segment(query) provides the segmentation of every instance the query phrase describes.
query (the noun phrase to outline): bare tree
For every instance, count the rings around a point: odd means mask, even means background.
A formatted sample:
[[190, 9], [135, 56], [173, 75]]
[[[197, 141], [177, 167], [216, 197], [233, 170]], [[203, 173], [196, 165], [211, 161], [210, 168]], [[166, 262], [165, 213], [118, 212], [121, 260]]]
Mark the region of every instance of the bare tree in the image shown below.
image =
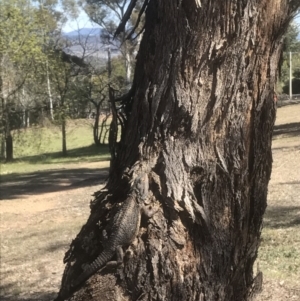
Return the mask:
[[78, 35], [74, 41], [70, 42], [67, 49], [68, 53], [73, 53], [73, 48], [78, 49], [79, 45], [81, 59], [85, 61], [86, 67], [80, 75], [76, 77], [75, 81], [73, 82], [75, 95], [72, 97], [79, 98], [85, 103], [90, 103], [89, 119], [91, 116], [94, 120], [93, 129], [93, 137], [95, 145], [99, 146], [107, 143], [111, 119], [111, 112], [108, 97], [108, 87], [112, 86], [121, 91], [124, 87], [123, 70], [115, 70], [115, 63], [118, 63], [119, 57], [111, 59], [110, 47], [107, 48], [108, 56], [107, 60], [100, 57], [99, 54], [99, 39], [92, 39], [93, 35], [93, 29], [87, 36], [80, 35], [80, 31], [78, 28]]
[[[133, 60], [135, 53], [139, 46], [139, 39], [125, 39], [130, 35], [136, 35], [141, 29], [142, 26], [134, 26], [132, 23], [138, 19], [138, 13], [132, 13], [132, 15], [125, 15], [128, 6], [130, 2], [129, 0], [85, 0], [83, 5], [86, 12], [88, 14], [92, 21], [100, 25], [102, 29], [102, 35], [101, 33], [102, 42], [115, 50], [119, 50], [121, 53], [125, 64], [126, 76], [126, 82], [127, 86], [131, 84]], [[123, 26], [119, 30], [118, 23], [125, 18], [130, 23], [127, 27]], [[142, 8], [140, 1], [134, 1], [137, 8]], [[116, 36], [115, 33], [117, 29], [121, 33]], [[139, 22], [135, 23], [139, 25]]]
[[108, 107], [107, 94], [108, 87], [107, 80], [105, 81], [103, 77], [103, 72], [95, 70], [92, 68], [90, 68], [89, 72], [84, 79], [78, 78], [79, 83], [76, 86], [78, 93], [82, 99], [85, 99], [92, 104], [92, 116], [94, 120], [93, 127], [93, 138], [95, 145], [99, 146], [104, 144], [107, 139], [109, 127], [108, 122], [109, 124], [110, 111]]
[[[145, 30], [138, 55], [132, 89], [123, 100], [126, 117], [120, 143], [116, 144], [107, 185], [92, 201], [90, 217], [72, 244], [64, 259], [66, 267], [58, 300], [167, 300], [238, 301], [249, 300], [260, 289], [262, 278], [261, 271], [254, 275], [253, 268], [257, 255], [272, 163], [271, 140], [276, 111], [274, 97], [278, 63], [281, 54], [283, 35], [291, 19], [300, 5], [299, 1], [279, 0], [201, 0], [164, 1], [151, 0], [147, 2]], [[122, 253], [120, 247], [110, 248], [119, 237], [126, 234], [130, 237], [120, 245], [127, 252], [118, 268], [105, 267], [92, 275], [88, 273], [95, 267], [103, 267], [103, 254], [107, 255], [107, 250], [111, 251], [109, 258]], [[129, 223], [137, 220], [135, 207], [147, 203], [158, 210], [149, 220], [143, 217], [134, 235]], [[128, 7], [129, 13], [136, 1], [132, 0]]]

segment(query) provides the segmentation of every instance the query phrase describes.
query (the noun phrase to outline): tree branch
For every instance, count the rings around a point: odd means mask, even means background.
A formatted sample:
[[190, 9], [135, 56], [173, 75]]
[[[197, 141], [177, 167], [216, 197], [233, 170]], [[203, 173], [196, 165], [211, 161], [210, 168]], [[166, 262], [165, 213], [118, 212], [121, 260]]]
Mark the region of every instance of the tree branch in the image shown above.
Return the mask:
[[114, 38], [119, 34], [124, 31], [126, 24], [129, 19], [136, 4], [137, 0], [131, 0], [125, 13], [114, 35]]
[[290, 6], [290, 12], [295, 15], [299, 12], [300, 6], [300, 1], [298, 0], [290, 0], [289, 4]]
[[[137, 28], [140, 22], [141, 18], [141, 17], [146, 9], [149, 2], [149, 0], [145, 0], [140, 11], [139, 12], [137, 20], [133, 28], [127, 36], [126, 39], [131, 39], [131, 38], [133, 34]], [[141, 31], [136, 35], [138, 36], [140, 35], [142, 31]], [[142, 29], [142, 30], [144, 29], [144, 25]]]

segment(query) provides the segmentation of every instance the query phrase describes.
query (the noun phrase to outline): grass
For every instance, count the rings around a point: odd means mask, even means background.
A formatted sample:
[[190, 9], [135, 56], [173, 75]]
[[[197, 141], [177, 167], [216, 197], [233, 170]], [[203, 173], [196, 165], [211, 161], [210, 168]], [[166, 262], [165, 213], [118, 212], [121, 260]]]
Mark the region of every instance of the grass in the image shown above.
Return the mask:
[[[34, 186], [28, 198], [23, 196], [21, 199], [0, 202], [1, 220], [0, 226], [1, 236], [0, 296], [0, 300], [11, 301], [21, 300], [42, 301], [54, 300], [60, 284], [64, 266], [62, 259], [70, 243], [85, 222], [89, 214], [89, 203], [92, 198], [92, 194], [99, 189], [99, 182], [91, 185], [75, 187], [71, 189], [55, 191], [51, 193], [44, 193], [40, 194], [36, 191]], [[100, 162], [94, 165], [100, 165], [105, 164], [108, 162]], [[49, 176], [48, 186], [52, 184]]]
[[262, 240], [259, 252], [259, 258], [260, 268], [264, 271], [265, 277], [279, 281], [288, 280], [291, 286], [299, 284], [300, 270], [300, 227], [292, 227], [288, 229], [273, 229], [265, 228], [262, 234]]
[[109, 160], [109, 152], [107, 146], [98, 147], [94, 145], [92, 133], [92, 122], [89, 120], [70, 120], [67, 124], [67, 145], [68, 155], [65, 157], [61, 154], [62, 144], [61, 131], [59, 127], [49, 123], [46, 127], [33, 127], [26, 129], [13, 132], [14, 150], [14, 161], [10, 163], [6, 163], [2, 162], [1, 167], [0, 174], [33, 172], [39, 170], [43, 170], [51, 168], [58, 168], [65, 164], [71, 163], [88, 162], [93, 162]]
[[[2, 217], [2, 234], [1, 249], [2, 261], [0, 279], [0, 299], [13, 301], [18, 300], [54, 300], [53, 283], [55, 283], [57, 292], [64, 266], [62, 260], [66, 250], [67, 250], [71, 240], [81, 228], [89, 211], [88, 202], [89, 197], [84, 191], [84, 189], [79, 189], [61, 202], [61, 198], [55, 197], [47, 197], [38, 201], [46, 206], [39, 205], [39, 211], [35, 212], [32, 208], [37, 206], [36, 200], [30, 200], [27, 206], [20, 213], [20, 207], [17, 213], [14, 211], [5, 212]], [[14, 225], [14, 231], [11, 230], [11, 221], [15, 220], [17, 215], [19, 217]], [[23, 299], [29, 290], [32, 297]]]
[[[276, 281], [284, 281], [288, 280], [291, 286], [299, 285], [300, 273], [300, 224], [299, 211], [300, 207], [295, 204], [287, 206], [277, 203], [274, 205], [270, 205], [267, 209], [264, 219], [264, 227], [262, 232], [261, 245], [259, 251], [259, 262], [261, 268], [268, 279], [273, 279]], [[269, 201], [275, 203], [275, 199], [274, 197]]]

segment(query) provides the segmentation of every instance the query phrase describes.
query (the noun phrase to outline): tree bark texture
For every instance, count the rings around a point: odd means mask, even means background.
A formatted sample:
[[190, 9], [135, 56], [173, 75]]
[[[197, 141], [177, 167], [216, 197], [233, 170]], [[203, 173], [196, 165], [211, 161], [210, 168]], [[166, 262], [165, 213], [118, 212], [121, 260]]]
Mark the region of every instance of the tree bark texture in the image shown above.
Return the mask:
[[[271, 146], [272, 132], [276, 111], [273, 99], [283, 34], [292, 15], [287, 0], [201, 0], [163, 1], [151, 0], [147, 6], [145, 30], [138, 55], [132, 90], [128, 97], [130, 112], [115, 158], [112, 162], [109, 179], [106, 188], [98, 193], [91, 205], [91, 214], [86, 224], [73, 242], [65, 257], [66, 267], [61, 286], [67, 286], [81, 273], [83, 265], [92, 261], [102, 249], [101, 232], [130, 192], [131, 182], [143, 172], [147, 175], [149, 183], [148, 199], [161, 208], [151, 219], [143, 219], [136, 240], [129, 248], [123, 266], [114, 271], [103, 271], [92, 276], [70, 300], [165, 300], [238, 301], [249, 300], [254, 283], [253, 265], [257, 257], [263, 216], [267, 203], [267, 188], [270, 177], [272, 161]], [[102, 284], [113, 278], [113, 286]]]

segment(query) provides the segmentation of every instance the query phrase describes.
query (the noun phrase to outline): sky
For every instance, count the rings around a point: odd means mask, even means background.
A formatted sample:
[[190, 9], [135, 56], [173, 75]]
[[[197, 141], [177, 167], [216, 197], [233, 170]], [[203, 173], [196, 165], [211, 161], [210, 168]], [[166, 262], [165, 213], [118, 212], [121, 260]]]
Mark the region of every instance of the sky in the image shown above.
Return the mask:
[[[82, 10], [81, 11], [79, 17], [75, 20], [69, 20], [63, 27], [63, 31], [66, 33], [83, 28], [90, 28], [99, 27], [99, 25], [92, 23], [86, 13]], [[295, 21], [300, 25], [300, 14], [296, 17]]]

